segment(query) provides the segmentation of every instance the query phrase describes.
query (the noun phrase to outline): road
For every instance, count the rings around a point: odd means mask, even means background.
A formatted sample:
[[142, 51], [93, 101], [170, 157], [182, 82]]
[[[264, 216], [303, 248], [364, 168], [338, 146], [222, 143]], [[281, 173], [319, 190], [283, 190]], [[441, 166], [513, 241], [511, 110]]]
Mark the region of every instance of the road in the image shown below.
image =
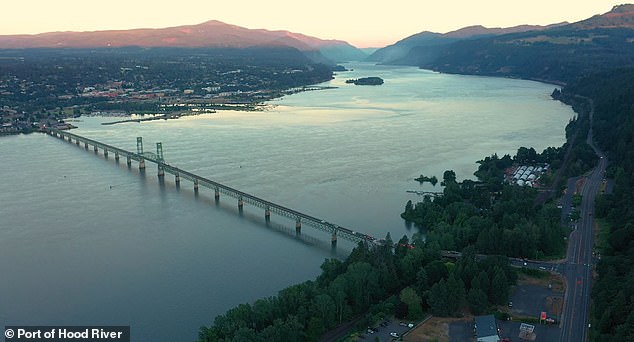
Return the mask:
[[607, 163], [604, 153], [594, 145], [592, 126], [594, 109], [589, 113], [590, 128], [588, 133], [587, 142], [599, 157], [599, 163], [587, 178], [582, 190], [581, 216], [577, 225], [577, 229], [570, 234], [565, 267], [563, 271], [567, 286], [564, 302], [564, 310], [562, 316], [562, 331], [559, 342], [583, 342], [587, 340], [588, 334], [588, 318], [589, 314], [593, 263], [593, 235], [595, 199], [603, 179]]

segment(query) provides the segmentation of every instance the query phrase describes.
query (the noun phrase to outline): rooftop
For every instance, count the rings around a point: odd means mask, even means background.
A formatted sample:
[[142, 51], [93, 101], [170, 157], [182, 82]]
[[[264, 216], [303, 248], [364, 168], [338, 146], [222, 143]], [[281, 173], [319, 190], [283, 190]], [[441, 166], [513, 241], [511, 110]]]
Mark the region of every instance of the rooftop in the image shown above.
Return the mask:
[[476, 334], [478, 338], [485, 337], [494, 336], [492, 335], [497, 335], [497, 326], [495, 321], [495, 317], [492, 315], [488, 315], [484, 316], [476, 316], [475, 319], [476, 330]]

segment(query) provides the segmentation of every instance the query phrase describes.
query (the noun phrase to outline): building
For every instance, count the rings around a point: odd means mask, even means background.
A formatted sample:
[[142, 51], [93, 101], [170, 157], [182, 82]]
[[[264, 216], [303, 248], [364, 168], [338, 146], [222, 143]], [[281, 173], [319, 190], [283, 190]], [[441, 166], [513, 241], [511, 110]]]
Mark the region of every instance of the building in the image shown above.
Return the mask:
[[498, 335], [498, 331], [496, 321], [494, 315], [488, 315], [486, 316], [476, 316], [475, 319], [476, 341], [479, 342], [499, 342], [500, 339]]

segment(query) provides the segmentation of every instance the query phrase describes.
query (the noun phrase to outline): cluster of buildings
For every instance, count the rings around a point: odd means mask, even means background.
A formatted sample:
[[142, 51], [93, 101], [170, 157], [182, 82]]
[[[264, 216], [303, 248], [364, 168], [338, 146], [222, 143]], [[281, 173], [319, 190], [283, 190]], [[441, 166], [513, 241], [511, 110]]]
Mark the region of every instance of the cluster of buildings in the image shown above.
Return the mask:
[[506, 170], [505, 175], [505, 179], [508, 183], [513, 184], [520, 186], [539, 187], [540, 185], [539, 179], [549, 168], [549, 164], [544, 164], [540, 166], [528, 166], [524, 165], [520, 166], [515, 166]]

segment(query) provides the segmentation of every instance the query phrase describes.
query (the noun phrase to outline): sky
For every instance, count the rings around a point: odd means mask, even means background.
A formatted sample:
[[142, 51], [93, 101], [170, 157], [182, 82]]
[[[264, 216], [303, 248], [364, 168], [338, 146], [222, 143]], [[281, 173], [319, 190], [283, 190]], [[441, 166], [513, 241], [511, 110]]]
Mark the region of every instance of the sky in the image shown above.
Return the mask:
[[53, 0], [3, 0], [0, 18], [0, 34], [30, 34], [57, 31], [88, 31], [114, 29], [147, 28], [158, 28], [201, 23], [213, 19], [253, 29], [286, 30], [318, 37], [324, 39], [337, 39], [344, 40], [358, 47], [381, 47], [422, 31], [430, 31], [443, 33], [472, 25], [482, 25], [488, 27], [506, 27], [524, 24], [545, 25], [564, 21], [573, 22], [606, 12], [624, 1], [598, 0], [390, 0], [325, 0], [313, 1], [291, 0], [238, 0], [228, 1], [206, 0]]

